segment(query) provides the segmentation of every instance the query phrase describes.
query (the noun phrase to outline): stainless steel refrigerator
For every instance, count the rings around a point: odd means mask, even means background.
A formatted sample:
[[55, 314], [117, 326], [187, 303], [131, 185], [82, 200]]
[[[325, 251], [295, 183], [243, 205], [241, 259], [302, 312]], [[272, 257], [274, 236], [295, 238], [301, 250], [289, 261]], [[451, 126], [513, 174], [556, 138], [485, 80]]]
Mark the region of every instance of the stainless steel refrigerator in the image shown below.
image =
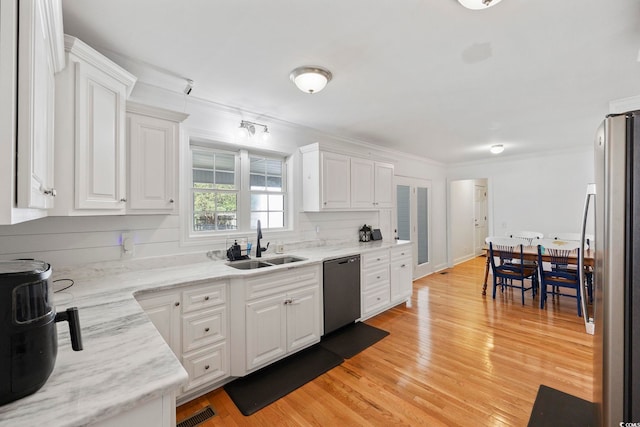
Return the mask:
[[594, 302], [588, 309], [585, 321], [588, 331], [594, 333], [594, 398], [601, 426], [618, 426], [622, 423], [640, 423], [640, 111], [608, 116], [597, 131], [595, 145], [595, 188], [591, 187], [587, 195], [583, 225], [584, 236], [588, 215], [594, 215], [595, 229], [595, 262], [593, 278]]

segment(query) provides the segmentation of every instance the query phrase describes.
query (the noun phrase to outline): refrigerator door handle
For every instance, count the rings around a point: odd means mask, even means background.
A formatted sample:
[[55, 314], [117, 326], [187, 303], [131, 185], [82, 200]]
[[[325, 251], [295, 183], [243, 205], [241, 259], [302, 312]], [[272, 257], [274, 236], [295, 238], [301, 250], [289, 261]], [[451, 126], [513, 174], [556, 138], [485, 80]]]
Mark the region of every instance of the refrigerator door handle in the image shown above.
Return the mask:
[[586, 231], [587, 221], [591, 200], [595, 203], [596, 191], [596, 184], [589, 184], [587, 188], [587, 193], [585, 199], [580, 245], [580, 253], [578, 265], [578, 271], [582, 272], [579, 277], [581, 301], [581, 305], [586, 332], [593, 335], [595, 331], [595, 319], [587, 317], [587, 304], [586, 302], [588, 297], [586, 289], [584, 274], [584, 262], [586, 243]]

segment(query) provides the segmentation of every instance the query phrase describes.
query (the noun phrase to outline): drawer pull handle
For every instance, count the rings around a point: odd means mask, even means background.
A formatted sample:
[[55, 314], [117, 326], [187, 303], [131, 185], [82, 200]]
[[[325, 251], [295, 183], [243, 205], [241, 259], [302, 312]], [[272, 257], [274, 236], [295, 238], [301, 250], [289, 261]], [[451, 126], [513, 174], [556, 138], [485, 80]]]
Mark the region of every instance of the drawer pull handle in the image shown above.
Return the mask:
[[406, 267], [406, 264], [402, 264], [401, 267], [402, 268]]
[[210, 330], [209, 326], [208, 328], [207, 326], [205, 329], [205, 332], [209, 332]]
[[377, 279], [380, 279], [381, 277], [382, 276], [377, 276]]
[[207, 370], [211, 367], [209, 365], [205, 365], [204, 369]]
[[205, 296], [204, 299], [206, 301], [207, 301], [211, 298], [209, 296]]
[[180, 302], [175, 302], [174, 304], [177, 308], [180, 304]]

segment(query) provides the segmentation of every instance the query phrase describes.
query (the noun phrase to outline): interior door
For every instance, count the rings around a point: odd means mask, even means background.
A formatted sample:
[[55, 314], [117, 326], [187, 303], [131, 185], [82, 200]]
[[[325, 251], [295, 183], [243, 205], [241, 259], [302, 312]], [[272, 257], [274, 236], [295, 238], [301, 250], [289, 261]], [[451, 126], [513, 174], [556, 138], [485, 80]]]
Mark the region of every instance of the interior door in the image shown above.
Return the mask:
[[480, 185], [476, 184], [474, 194], [474, 240], [475, 254], [480, 256], [483, 252], [483, 250], [485, 239], [488, 235], [487, 220], [487, 189], [486, 185]]
[[422, 277], [432, 272], [432, 267], [430, 263], [430, 215], [431, 183], [425, 180], [397, 177], [396, 194], [396, 238], [402, 240], [411, 240], [413, 247], [413, 279]]

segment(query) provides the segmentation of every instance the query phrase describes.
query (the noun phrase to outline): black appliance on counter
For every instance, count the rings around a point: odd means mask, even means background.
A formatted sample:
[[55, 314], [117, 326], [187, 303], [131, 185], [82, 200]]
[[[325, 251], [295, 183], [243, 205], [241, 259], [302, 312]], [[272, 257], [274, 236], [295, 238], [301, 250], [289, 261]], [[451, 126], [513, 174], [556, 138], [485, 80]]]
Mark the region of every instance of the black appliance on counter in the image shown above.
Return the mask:
[[357, 255], [325, 261], [323, 267], [324, 334], [327, 334], [353, 322], [359, 318], [361, 313], [360, 304], [360, 256]]
[[78, 351], [82, 350], [80, 327], [77, 308], [73, 307], [57, 315], [52, 300], [53, 294], [51, 278], [52, 270], [48, 263], [35, 260], [13, 260], [0, 262], [0, 405], [8, 403], [34, 393], [44, 385], [53, 370], [57, 354], [57, 337], [56, 322], [68, 320], [73, 350]]

